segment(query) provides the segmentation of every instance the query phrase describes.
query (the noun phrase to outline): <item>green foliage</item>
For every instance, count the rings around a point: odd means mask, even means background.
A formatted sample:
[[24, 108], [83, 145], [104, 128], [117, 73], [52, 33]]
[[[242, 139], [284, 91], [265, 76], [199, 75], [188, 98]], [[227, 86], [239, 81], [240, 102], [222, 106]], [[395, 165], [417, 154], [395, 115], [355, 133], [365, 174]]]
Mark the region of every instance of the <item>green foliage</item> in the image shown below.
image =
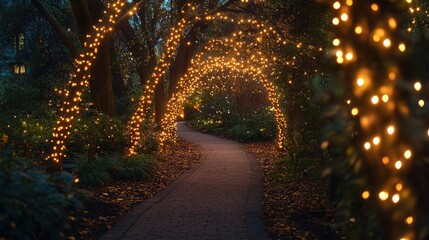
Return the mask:
[[65, 233], [69, 227], [68, 222], [69, 211], [80, 208], [80, 204], [74, 196], [72, 189], [73, 180], [72, 176], [66, 173], [52, 174], [45, 174], [30, 166], [26, 166], [26, 162], [8, 158], [0, 158], [0, 238], [5, 239], [61, 239], [65, 238]]
[[194, 127], [203, 131], [245, 142], [265, 141], [274, 139], [277, 131], [276, 124], [273, 113], [266, 107], [261, 106], [256, 109], [246, 105], [245, 103], [237, 101], [235, 94], [227, 94], [220, 92], [203, 92], [196, 102], [195, 97], [189, 99], [192, 101], [187, 106], [187, 113], [192, 112], [191, 116], [187, 115]]
[[114, 157], [108, 156], [99, 156], [97, 155], [90, 159], [85, 157], [80, 157], [76, 159], [76, 163], [77, 167], [76, 172], [79, 179], [79, 185], [88, 187], [91, 186], [96, 186], [105, 184], [111, 181], [112, 179], [109, 173], [109, 170], [115, 161]]
[[141, 155], [137, 155], [129, 158], [123, 158], [116, 161], [112, 166], [110, 170], [110, 174], [114, 180], [120, 180], [124, 181], [128, 180], [135, 181], [147, 180], [153, 177], [154, 171], [154, 161], [152, 157]]
[[126, 134], [126, 124], [121, 119], [108, 116], [92, 110], [88, 110], [76, 123], [74, 127], [74, 131], [70, 139], [69, 149], [72, 154], [79, 155], [84, 155], [88, 158], [92, 158], [98, 154], [121, 153], [125, 152], [128, 141]]
[[141, 138], [142, 136], [141, 143], [141, 147], [137, 150], [138, 154], [147, 155], [155, 155], [159, 152], [160, 144], [158, 136], [158, 132], [157, 127], [154, 123], [147, 122], [142, 126], [141, 131]]
[[27, 115], [29, 116], [11, 117], [3, 114], [0, 118], [0, 135], [7, 137], [9, 145], [15, 156], [36, 160], [41, 160], [50, 147], [50, 142], [47, 140], [50, 138], [53, 125], [53, 120], [48, 118], [40, 119]]
[[93, 158], [80, 157], [76, 159], [77, 168], [76, 170], [79, 180], [79, 185], [84, 187], [99, 186], [111, 182], [112, 180], [117, 181], [137, 181], [148, 180], [153, 176], [155, 168], [155, 163], [152, 156], [137, 155], [132, 157], [122, 157], [115, 155], [97, 155]]

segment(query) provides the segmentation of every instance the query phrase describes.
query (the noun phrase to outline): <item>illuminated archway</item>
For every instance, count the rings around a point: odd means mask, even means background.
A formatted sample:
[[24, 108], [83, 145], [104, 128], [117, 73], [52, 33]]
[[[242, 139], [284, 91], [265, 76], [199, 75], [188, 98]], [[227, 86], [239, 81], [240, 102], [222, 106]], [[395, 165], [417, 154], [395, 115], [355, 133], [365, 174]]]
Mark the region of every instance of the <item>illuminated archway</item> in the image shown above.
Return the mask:
[[[123, 10], [126, 1], [117, 0], [111, 3], [106, 3], [106, 9], [102, 18], [94, 27], [94, 34], [88, 35], [81, 55], [75, 61], [75, 69], [68, 84], [68, 89], [58, 92], [64, 94], [65, 100], [60, 110], [60, 116], [53, 131], [52, 140], [52, 150], [46, 159], [59, 164], [66, 156], [66, 140], [70, 135], [74, 120], [76, 116], [80, 111], [81, 96], [89, 84], [90, 74], [90, 69], [93, 60], [97, 57], [98, 51], [98, 47], [106, 34], [112, 31], [118, 21], [123, 20], [126, 14], [129, 17], [134, 15], [140, 5], [137, 4], [124, 15]], [[175, 55], [177, 46], [184, 33], [187, 26], [197, 21], [204, 20], [208, 21], [215, 20], [229, 21], [238, 25], [246, 25], [251, 26], [258, 30], [254, 41], [260, 44], [266, 36], [274, 35], [277, 43], [287, 44], [272, 27], [266, 27], [265, 24], [253, 19], [236, 19], [218, 13], [214, 16], [197, 16], [190, 19], [182, 18], [171, 30], [170, 35], [166, 42], [166, 49], [154, 70], [152, 75], [145, 87], [143, 95], [140, 99], [138, 107], [130, 122], [129, 126], [131, 134], [131, 147], [128, 152], [130, 155], [135, 154], [135, 149], [139, 146], [141, 138], [140, 133], [141, 125], [145, 116], [145, 111], [149, 108], [153, 101], [155, 87], [164, 76], [171, 60]], [[186, 12], [193, 8], [189, 3], [183, 12]]]
[[[129, 155], [135, 155], [141, 143], [141, 130], [142, 124], [146, 116], [147, 109], [150, 109], [153, 102], [155, 89], [159, 81], [165, 75], [165, 70], [169, 65], [166, 63], [162, 65], [163, 70], [159, 73], [155, 73], [145, 86], [145, 90], [142, 97], [140, 99], [137, 109], [133, 115], [129, 125], [130, 133], [130, 146], [126, 153]], [[217, 20], [226, 21], [237, 24], [239, 26], [244, 26], [246, 25], [255, 28], [257, 31], [254, 38], [256, 43], [250, 43], [253, 45], [261, 46], [264, 38], [272, 35], [276, 37], [275, 40], [277, 44], [287, 44], [272, 27], [266, 28], [266, 25], [254, 19], [244, 19], [236, 20], [227, 16], [226, 16], [219, 13], [214, 16], [208, 16], [203, 19], [210, 21]], [[232, 42], [234, 38], [238, 38], [244, 33], [241, 31], [233, 34]], [[202, 17], [195, 17], [195, 21], [202, 20]], [[171, 58], [174, 54], [174, 50], [171, 55]], [[177, 43], [173, 46], [177, 47]]]
[[167, 113], [163, 119], [161, 124], [162, 130], [160, 136], [160, 141], [162, 145], [166, 140], [171, 139], [176, 137], [177, 125], [176, 120], [180, 113], [180, 110], [187, 98], [199, 89], [204, 88], [205, 82], [201, 81], [202, 78], [217, 70], [227, 71], [237, 74], [242, 74], [259, 83], [264, 87], [268, 94], [268, 98], [271, 104], [272, 110], [274, 112], [277, 125], [278, 135], [277, 142], [279, 148], [282, 148], [285, 139], [284, 130], [286, 127], [285, 117], [279, 103], [279, 97], [276, 92], [274, 86], [263, 73], [261, 68], [252, 66], [248, 67], [245, 67], [252, 62], [246, 61], [238, 61], [233, 58], [223, 57], [216, 57], [194, 63], [197, 65], [203, 65], [204, 69], [195, 68], [191, 68], [190, 74], [181, 79], [180, 84], [180, 89], [170, 100], [167, 106]]

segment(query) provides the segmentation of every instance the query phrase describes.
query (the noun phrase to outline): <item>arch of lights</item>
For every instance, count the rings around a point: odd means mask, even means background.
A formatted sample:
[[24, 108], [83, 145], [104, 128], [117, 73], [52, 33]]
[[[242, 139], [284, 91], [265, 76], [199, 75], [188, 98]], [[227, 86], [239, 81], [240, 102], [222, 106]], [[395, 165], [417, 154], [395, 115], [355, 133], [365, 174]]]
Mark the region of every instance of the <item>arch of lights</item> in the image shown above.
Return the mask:
[[[113, 31], [113, 27], [120, 18], [125, 5], [125, 1], [118, 0], [111, 3], [106, 3], [106, 9], [102, 18], [94, 27], [94, 34], [88, 35], [81, 54], [75, 61], [75, 70], [68, 84], [68, 90], [58, 92], [65, 96], [65, 100], [60, 110], [60, 117], [53, 130], [52, 141], [52, 151], [46, 159], [58, 164], [66, 157], [66, 140], [70, 135], [75, 117], [80, 111], [81, 96], [89, 84], [90, 74], [90, 69], [93, 60], [97, 58], [98, 49], [105, 35]], [[177, 22], [176, 26], [172, 27], [169, 37], [166, 42], [165, 52], [161, 57], [151, 77], [145, 87], [143, 95], [140, 99], [138, 107], [130, 122], [129, 127], [131, 135], [130, 140], [131, 142], [128, 154], [133, 155], [141, 140], [140, 131], [141, 125], [145, 116], [146, 109], [150, 108], [153, 101], [155, 87], [164, 76], [171, 60], [175, 56], [177, 47], [185, 31], [186, 27], [196, 21], [204, 20], [208, 21], [217, 20], [229, 21], [238, 25], [248, 25], [254, 27], [259, 31], [256, 35], [255, 41], [259, 43], [262, 42], [264, 37], [272, 34], [276, 36], [276, 42], [286, 44], [272, 26], [267, 28], [265, 24], [253, 19], [244, 19], [236, 20], [218, 13], [214, 16], [207, 16], [203, 17], [197, 16], [190, 19], [183, 18]], [[137, 10], [137, 4], [135, 7], [128, 11], [127, 15], [133, 16]], [[185, 12], [192, 8], [191, 4], [188, 4], [183, 12]]]
[[160, 143], [164, 143], [166, 140], [175, 138], [177, 129], [176, 120], [185, 101], [188, 97], [198, 89], [203, 88], [206, 82], [200, 80], [207, 76], [217, 71], [226, 70], [234, 74], [232, 78], [237, 78], [238, 74], [247, 75], [247, 77], [262, 84], [268, 94], [268, 98], [272, 106], [272, 111], [274, 112], [278, 130], [278, 147], [282, 149], [285, 138], [284, 133], [286, 126], [285, 118], [279, 103], [279, 97], [276, 92], [273, 84], [268, 80], [263, 71], [268, 68], [268, 59], [257, 49], [258, 45], [253, 43], [245, 44], [245, 42], [237, 40], [241, 36], [240, 32], [232, 35], [235, 37], [210, 41], [201, 52], [196, 55], [191, 61], [191, 65], [187, 72], [179, 81], [177, 90], [168, 103], [165, 116], [162, 120], [161, 125]]
[[[145, 87], [145, 91], [139, 101], [137, 109], [133, 115], [129, 125], [130, 133], [130, 146], [127, 152], [128, 155], [135, 155], [141, 143], [141, 130], [142, 124], [147, 114], [147, 109], [150, 109], [153, 102], [155, 88], [160, 80], [165, 74], [165, 69], [169, 66], [166, 61], [162, 66], [162, 71], [154, 74]], [[236, 20], [227, 16], [226, 16], [219, 13], [214, 16], [206, 16], [203, 20], [210, 21], [218, 20], [223, 21], [228, 21], [232, 23], [235, 23], [239, 26], [250, 26], [258, 30], [255, 36], [255, 40], [259, 45], [264, 39], [272, 34], [276, 37], [276, 42], [286, 44], [275, 30], [271, 27], [266, 28], [265, 24], [251, 18]], [[175, 52], [173, 50], [169, 56], [171, 60], [174, 56]], [[196, 21], [202, 20], [202, 18], [197, 16], [193, 19]], [[174, 50], [177, 46], [179, 38], [174, 43]], [[239, 32], [233, 35], [238, 37], [243, 32]], [[180, 30], [183, 30], [185, 24], [182, 24]]]
[[[268, 98], [271, 104], [271, 109], [274, 113], [277, 124], [278, 134], [277, 142], [279, 148], [282, 148], [285, 139], [284, 130], [286, 128], [286, 124], [283, 112], [280, 107], [279, 98], [272, 83], [268, 81], [266, 76], [259, 67], [250, 66], [250, 61], [239, 61], [234, 58], [222, 57], [214, 57], [206, 60], [195, 62], [196, 66], [204, 65], [204, 69], [194, 68], [190, 68], [190, 73], [180, 80], [180, 91], [178, 91], [170, 100], [167, 106], [167, 113], [162, 120], [161, 126], [162, 130], [160, 136], [160, 142], [163, 144], [166, 140], [176, 138], [177, 127], [176, 120], [180, 113], [182, 107], [187, 98], [200, 89], [204, 88], [208, 84], [200, 79], [206, 79], [213, 73], [227, 71], [231, 73], [234, 73], [233, 78], [244, 77], [259, 83], [264, 87], [268, 94]], [[225, 77], [218, 75], [211, 75], [212, 77], [220, 79]]]

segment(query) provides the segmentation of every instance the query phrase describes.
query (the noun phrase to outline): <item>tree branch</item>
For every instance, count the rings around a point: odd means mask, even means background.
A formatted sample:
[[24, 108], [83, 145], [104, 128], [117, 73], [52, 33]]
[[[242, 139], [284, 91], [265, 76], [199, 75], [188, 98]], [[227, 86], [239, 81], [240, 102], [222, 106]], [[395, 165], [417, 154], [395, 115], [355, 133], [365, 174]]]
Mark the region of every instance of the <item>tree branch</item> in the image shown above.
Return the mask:
[[79, 50], [75, 44], [71, 35], [63, 28], [55, 17], [43, 6], [39, 0], [30, 0], [33, 4], [45, 18], [51, 26], [58, 37], [67, 48], [69, 51], [72, 57], [75, 58], [79, 55]]
[[194, 15], [189, 16], [192, 18], [198, 17], [202, 18], [207, 16], [211, 16], [216, 14], [220, 12], [237, 12], [242, 13], [238, 10], [237, 10], [229, 8], [228, 7], [234, 4], [235, 5], [238, 0], [231, 0], [229, 1], [223, 5], [207, 13], [204, 14]]

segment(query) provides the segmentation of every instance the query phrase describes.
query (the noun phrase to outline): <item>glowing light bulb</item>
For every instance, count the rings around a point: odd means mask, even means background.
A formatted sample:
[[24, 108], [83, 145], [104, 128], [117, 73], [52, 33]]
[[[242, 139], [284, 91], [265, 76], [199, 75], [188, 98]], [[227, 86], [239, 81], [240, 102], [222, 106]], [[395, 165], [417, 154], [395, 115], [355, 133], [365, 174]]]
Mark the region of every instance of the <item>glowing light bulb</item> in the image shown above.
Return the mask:
[[389, 48], [391, 45], [391, 40], [387, 38], [387, 40], [386, 38], [383, 42], [383, 45], [387, 48]]
[[388, 192], [385, 191], [381, 191], [379, 194], [379, 198], [383, 201], [387, 200], [389, 197], [389, 196]]
[[363, 86], [365, 82], [366, 81], [362, 78], [359, 78], [357, 81], [357, 85], [359, 86]]
[[361, 26], [357, 26], [355, 29], [355, 33], [359, 35], [360, 34], [362, 34], [363, 30]]
[[395, 168], [399, 170], [400, 169], [402, 168], [402, 162], [401, 161], [397, 161], [396, 163], [395, 161]]
[[346, 58], [349, 62], [350, 61], [353, 59], [353, 53], [348, 53], [346, 54]]
[[414, 85], [414, 87], [416, 91], [420, 91], [422, 87], [421, 83], [420, 82], [416, 82]]
[[394, 126], [389, 126], [387, 129], [388, 134], [391, 135], [395, 132], [395, 130]]
[[389, 157], [386, 156], [382, 158], [382, 162], [385, 166], [386, 165], [390, 163], [390, 161]]
[[368, 142], [367, 141], [364, 145], [364, 147], [367, 151], [368, 150], [371, 148], [371, 144]]
[[398, 185], [397, 183], [395, 187], [397, 191], [401, 191], [403, 187], [401, 183], [398, 183]]
[[375, 95], [375, 97], [374, 95], [371, 99], [371, 101], [374, 105], [379, 103], [379, 97]]
[[338, 39], [334, 39], [333, 42], [334, 47], [335, 46], [339, 46], [340, 44], [340, 40]]
[[374, 145], [378, 145], [380, 142], [381, 141], [379, 137], [374, 137], [373, 140]]
[[399, 202], [400, 198], [399, 194], [396, 194], [392, 196], [392, 201], [395, 203]]
[[336, 1], [338, 2], [336, 2], [333, 4], [333, 8], [338, 10], [341, 6], [340, 2]]
[[406, 159], [410, 159], [412, 155], [412, 154], [411, 150], [407, 150], [404, 152], [404, 156]]
[[368, 199], [370, 196], [370, 192], [368, 191], [364, 191], [362, 194], [362, 198], [364, 199]]

